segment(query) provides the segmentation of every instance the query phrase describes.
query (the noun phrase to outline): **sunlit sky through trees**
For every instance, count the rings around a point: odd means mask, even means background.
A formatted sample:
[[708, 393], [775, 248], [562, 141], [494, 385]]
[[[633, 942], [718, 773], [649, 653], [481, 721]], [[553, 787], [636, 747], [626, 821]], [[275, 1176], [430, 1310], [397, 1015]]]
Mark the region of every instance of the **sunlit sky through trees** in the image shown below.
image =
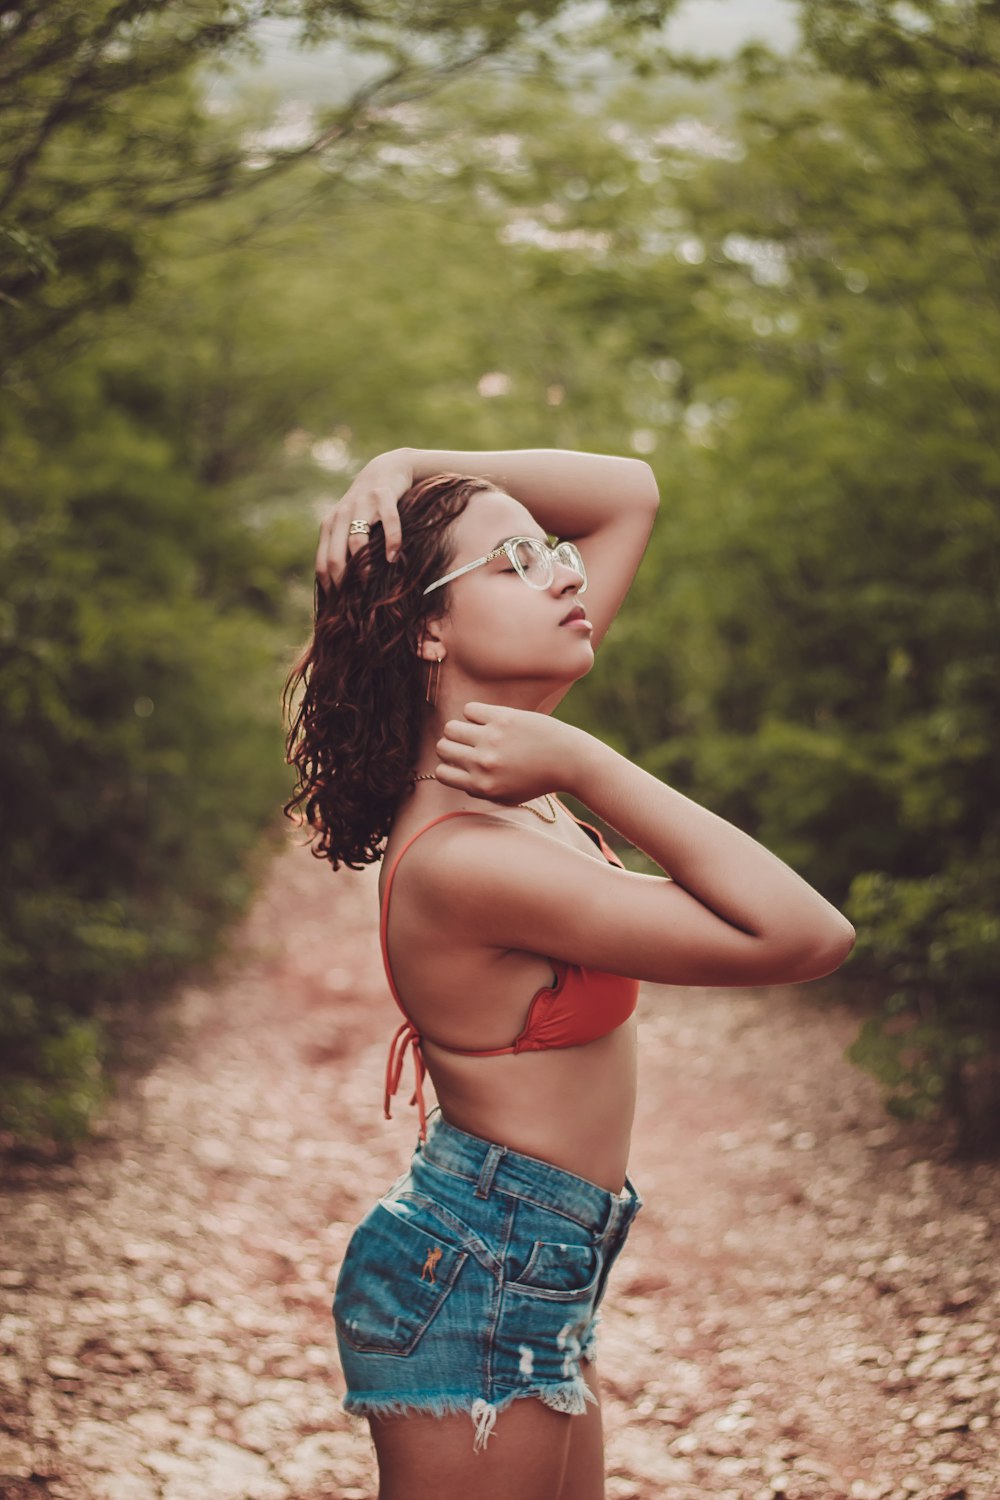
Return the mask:
[[[223, 77], [211, 74], [206, 86], [210, 95], [220, 100], [239, 86], [239, 81], [252, 76], [266, 82], [284, 96], [328, 103], [339, 90], [347, 91], [365, 76], [366, 65], [354, 58], [348, 66], [343, 49], [335, 44], [304, 51], [295, 46], [296, 23], [268, 18], [255, 31], [263, 53], [259, 65], [241, 64]], [[761, 40], [776, 50], [792, 50], [798, 37], [796, 0], [684, 0], [664, 31], [668, 43], [677, 49], [703, 55], [729, 55], [751, 39]]]

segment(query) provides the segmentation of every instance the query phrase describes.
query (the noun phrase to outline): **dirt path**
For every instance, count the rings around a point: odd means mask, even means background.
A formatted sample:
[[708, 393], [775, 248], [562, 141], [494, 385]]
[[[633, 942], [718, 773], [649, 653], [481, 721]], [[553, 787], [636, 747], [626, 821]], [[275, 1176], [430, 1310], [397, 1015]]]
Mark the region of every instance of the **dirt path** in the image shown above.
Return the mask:
[[[381, 1120], [381, 1071], [396, 1016], [382, 976], [375, 930], [377, 869], [334, 874], [300, 850], [279, 857], [217, 983], [179, 996], [175, 1039], [148, 1073], [113, 1102], [101, 1137], [67, 1165], [7, 1162], [2, 1203], [5, 1245], [0, 1281], [0, 1493], [9, 1500], [372, 1500], [376, 1474], [365, 1425], [345, 1418], [329, 1307], [339, 1259], [354, 1222], [403, 1168], [416, 1135], [415, 1112], [401, 1104], [392, 1123]], [[886, 1118], [872, 1083], [842, 1059], [857, 1023], [815, 987], [733, 992], [643, 987], [641, 1101], [630, 1173], [646, 1201], [609, 1288], [599, 1350], [608, 1434], [608, 1500], [1000, 1500], [1000, 1294], [995, 1241], [1000, 1199], [996, 1167], [948, 1164], [931, 1140]]]

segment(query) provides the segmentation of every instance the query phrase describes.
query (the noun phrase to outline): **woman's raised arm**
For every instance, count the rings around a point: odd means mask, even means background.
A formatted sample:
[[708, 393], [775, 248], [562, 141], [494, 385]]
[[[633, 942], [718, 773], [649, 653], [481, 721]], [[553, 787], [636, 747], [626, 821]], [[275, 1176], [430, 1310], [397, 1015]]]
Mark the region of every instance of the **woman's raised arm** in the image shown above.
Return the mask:
[[[464, 721], [449, 721], [438, 747], [437, 778], [470, 794], [507, 800], [536, 794], [545, 779], [574, 795], [671, 875], [671, 880], [621, 871], [531, 829], [488, 816], [452, 821], [447, 856], [429, 862], [419, 885], [430, 912], [446, 910], [468, 936], [491, 946], [515, 947], [656, 982], [701, 985], [791, 983], [819, 977], [839, 967], [855, 943], [855, 930], [846, 917], [784, 862], [745, 832], [660, 780], [581, 729], [533, 713], [469, 703]], [[423, 840], [425, 858], [434, 846]]]
[[404, 448], [416, 480], [442, 472], [472, 473], [486, 478], [522, 502], [546, 531], [566, 541], [591, 535], [625, 512], [639, 510], [648, 513], [655, 510], [659, 501], [657, 482], [650, 466], [639, 458], [557, 449], [523, 449], [492, 451], [457, 451]]

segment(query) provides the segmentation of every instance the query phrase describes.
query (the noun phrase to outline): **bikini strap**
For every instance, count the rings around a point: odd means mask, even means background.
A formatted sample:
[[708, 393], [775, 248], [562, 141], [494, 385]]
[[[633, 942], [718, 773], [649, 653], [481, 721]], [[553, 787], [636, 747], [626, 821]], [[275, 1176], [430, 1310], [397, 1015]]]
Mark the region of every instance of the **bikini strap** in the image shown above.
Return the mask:
[[405, 1019], [394, 1034], [390, 1046], [385, 1076], [384, 1117], [391, 1120], [391, 1100], [398, 1091], [407, 1049], [410, 1049], [414, 1065], [414, 1091], [409, 1101], [418, 1107], [420, 1140], [426, 1141], [426, 1109], [423, 1089], [426, 1067], [422, 1051], [420, 1034], [406, 1011], [392, 976], [387, 947], [387, 919], [392, 882], [400, 859], [417, 837], [435, 824], [451, 817], [466, 815], [479, 815], [476, 809], [458, 809], [441, 815], [419, 829], [409, 838], [397, 855], [388, 874], [382, 900], [380, 924], [380, 942], [384, 968], [393, 999]]
[[440, 815], [416, 831], [407, 841], [396, 857], [388, 874], [382, 900], [380, 923], [380, 942], [384, 967], [392, 995], [401, 1013], [410, 1020], [394, 982], [388, 958], [387, 941], [387, 924], [391, 887], [400, 860], [405, 852], [420, 835], [436, 824], [452, 817], [467, 815], [480, 816], [476, 809], [458, 809]]
[[594, 825], [579, 818], [564, 804], [560, 798], [552, 794], [560, 807], [577, 825], [590, 831], [595, 837], [601, 850], [609, 862], [623, 869], [622, 861], [607, 842], [600, 830]]
[[405, 1059], [406, 1049], [410, 1048], [414, 1063], [415, 1088], [409, 1102], [418, 1107], [419, 1131], [421, 1141], [426, 1141], [426, 1108], [423, 1090], [423, 1081], [426, 1074], [426, 1068], [420, 1043], [420, 1035], [408, 1019], [398, 1029], [392, 1038], [386, 1067], [384, 1101], [384, 1118], [392, 1119], [390, 1104], [398, 1089]]

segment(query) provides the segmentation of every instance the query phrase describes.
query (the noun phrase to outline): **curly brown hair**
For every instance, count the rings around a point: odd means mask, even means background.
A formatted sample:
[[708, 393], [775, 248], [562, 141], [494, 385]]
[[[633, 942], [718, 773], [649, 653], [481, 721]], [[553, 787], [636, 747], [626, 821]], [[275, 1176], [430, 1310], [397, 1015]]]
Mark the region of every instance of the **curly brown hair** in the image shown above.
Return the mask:
[[[424, 625], [448, 613], [450, 584], [423, 596], [423, 588], [450, 569], [454, 556], [449, 527], [476, 493], [497, 488], [486, 478], [443, 472], [412, 484], [397, 501], [403, 539], [395, 562], [386, 562], [383, 523], [373, 521], [367, 546], [349, 553], [340, 583], [317, 589], [313, 638], [286, 680], [282, 700], [287, 729], [287, 760], [297, 771], [297, 785], [282, 809], [289, 818], [314, 830], [309, 839], [314, 856], [357, 870], [379, 860], [401, 796], [411, 788], [426, 711], [425, 676], [418, 649]], [[293, 716], [292, 703], [300, 687], [303, 691]]]

